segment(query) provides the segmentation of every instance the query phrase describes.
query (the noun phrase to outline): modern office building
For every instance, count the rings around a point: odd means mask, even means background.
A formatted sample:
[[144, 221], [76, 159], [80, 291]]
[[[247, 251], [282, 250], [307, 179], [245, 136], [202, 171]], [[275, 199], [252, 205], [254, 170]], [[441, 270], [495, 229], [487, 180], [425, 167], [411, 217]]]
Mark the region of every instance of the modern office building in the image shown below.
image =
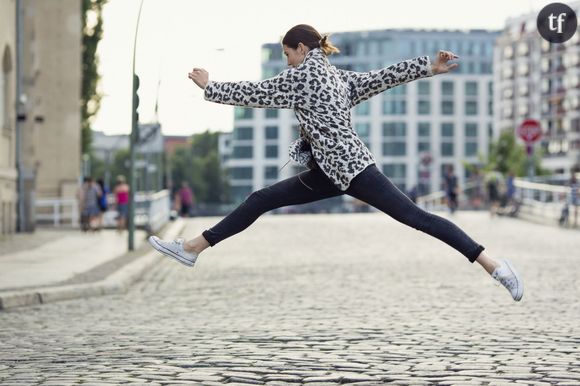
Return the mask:
[[[552, 44], [542, 38], [537, 31], [536, 23], [537, 13], [532, 13], [509, 19], [498, 40], [494, 58], [494, 67], [495, 101], [496, 107], [494, 117], [495, 126], [501, 130], [515, 130], [525, 118], [540, 120], [543, 132], [543, 136], [539, 145], [543, 153], [543, 166], [557, 174], [567, 174], [572, 167], [580, 165], [580, 32], [575, 33], [570, 40], [561, 44]], [[580, 13], [580, 2], [569, 3], [578, 16]]]
[[[353, 111], [353, 124], [358, 134], [374, 153], [378, 165], [401, 189], [406, 190], [419, 185], [423, 193], [440, 189], [444, 167], [453, 165], [461, 182], [465, 181], [467, 174], [464, 164], [479, 164], [478, 155], [486, 155], [492, 133], [493, 105], [492, 76], [493, 50], [499, 31], [475, 30], [462, 31], [402, 29], [337, 33], [331, 35], [332, 42], [341, 49], [341, 53], [330, 57], [331, 63], [339, 68], [362, 72], [384, 67], [411, 58], [424, 55], [434, 58], [438, 50], [451, 50], [460, 57], [460, 67], [452, 73], [419, 80], [389, 90], [357, 106]], [[284, 167], [288, 159], [287, 146], [298, 136], [297, 123], [292, 110], [249, 109], [236, 107], [234, 129], [231, 134], [229, 156], [225, 166], [229, 167], [233, 198], [239, 202], [250, 192], [295, 174], [300, 168], [290, 164]], [[287, 66], [279, 43], [263, 45], [262, 78], [273, 77]]]

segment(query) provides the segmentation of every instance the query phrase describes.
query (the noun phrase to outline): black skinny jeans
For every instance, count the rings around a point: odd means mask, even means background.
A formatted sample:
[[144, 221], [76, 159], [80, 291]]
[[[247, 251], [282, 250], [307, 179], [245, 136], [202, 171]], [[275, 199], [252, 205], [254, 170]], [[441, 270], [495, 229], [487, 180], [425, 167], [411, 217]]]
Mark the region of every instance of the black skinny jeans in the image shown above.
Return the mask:
[[470, 262], [474, 262], [484, 248], [473, 240], [464, 232], [451, 222], [441, 217], [425, 211], [416, 205], [404, 194], [373, 164], [369, 166], [352, 180], [349, 188], [345, 192], [339, 189], [319, 170], [309, 170], [253, 193], [239, 206], [230, 214], [212, 228], [203, 232], [203, 236], [212, 246], [225, 239], [244, 230], [265, 212], [284, 206], [302, 204], [345, 194], [349, 195], [363, 201], [387, 214], [396, 220], [439, 239], [457, 250], [468, 258]]

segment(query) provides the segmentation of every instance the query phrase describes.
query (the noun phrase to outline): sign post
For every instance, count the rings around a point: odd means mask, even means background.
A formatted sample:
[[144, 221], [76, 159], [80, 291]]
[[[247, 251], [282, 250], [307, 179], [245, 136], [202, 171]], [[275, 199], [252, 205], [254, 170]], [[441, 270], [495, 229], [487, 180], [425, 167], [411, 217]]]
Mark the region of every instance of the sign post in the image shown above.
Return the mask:
[[540, 139], [542, 135], [542, 130], [539, 121], [531, 119], [526, 119], [518, 126], [517, 131], [518, 136], [526, 143], [526, 147], [528, 160], [528, 178], [531, 180], [534, 176], [535, 173], [533, 161], [533, 147], [534, 143]]

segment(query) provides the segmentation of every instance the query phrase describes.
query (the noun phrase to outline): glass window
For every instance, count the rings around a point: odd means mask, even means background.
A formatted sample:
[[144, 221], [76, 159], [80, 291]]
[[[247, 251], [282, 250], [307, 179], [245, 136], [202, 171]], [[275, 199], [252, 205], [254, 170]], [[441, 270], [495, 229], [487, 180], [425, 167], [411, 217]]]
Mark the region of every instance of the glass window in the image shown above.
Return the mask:
[[370, 103], [368, 102], [364, 102], [359, 104], [355, 107], [355, 115], [360, 116], [368, 116], [370, 113]]
[[444, 137], [453, 137], [454, 135], [454, 124], [452, 123], [442, 123], [441, 126], [441, 136]]
[[465, 93], [466, 95], [475, 96], [478, 94], [478, 86], [477, 82], [469, 81], [465, 83]]
[[386, 137], [405, 137], [406, 135], [406, 123], [404, 122], [385, 122], [387, 123], [383, 123], [383, 136]]
[[401, 163], [397, 163], [395, 164], [384, 164], [383, 167], [383, 173], [387, 176], [391, 178], [402, 178], [402, 179], [406, 178], [406, 164]]
[[476, 156], [477, 154], [478, 149], [477, 142], [466, 142], [465, 145], [465, 156]]
[[253, 156], [253, 147], [251, 146], [233, 146], [232, 153], [232, 158], [245, 159], [254, 157]]
[[231, 179], [238, 179], [236, 180], [245, 179], [252, 179], [253, 177], [253, 168], [251, 167], [233, 167], [229, 169], [229, 174]]
[[265, 117], [268, 118], [277, 118], [278, 116], [278, 110], [276, 109], [266, 109], [265, 113]]
[[445, 95], [453, 95], [454, 93], [454, 82], [450, 81], [443, 81], [442, 84], [442, 94]]
[[235, 127], [233, 133], [233, 139], [238, 140], [252, 140], [253, 138], [253, 128], [251, 127]]
[[465, 137], [474, 137], [476, 138], [478, 134], [477, 131], [478, 131], [477, 127], [477, 123], [466, 123], [465, 126]]
[[421, 137], [430, 137], [430, 131], [431, 126], [429, 122], [420, 122], [418, 125], [418, 136]]
[[274, 180], [278, 179], [278, 167], [276, 166], [266, 166], [264, 169], [264, 178], [267, 180]]
[[234, 202], [239, 202], [243, 201], [246, 197], [252, 193], [252, 186], [244, 185], [240, 185], [242, 186], [231, 186], [230, 189], [231, 195]]
[[424, 152], [430, 152], [430, 142], [420, 141], [418, 143], [418, 151], [419, 153]]
[[385, 97], [393, 96], [398, 95], [406, 95], [407, 91], [407, 85], [406, 84], [402, 84], [402, 85], [397, 86], [389, 89], [385, 91]]
[[406, 142], [402, 141], [395, 141], [393, 142], [383, 143], [383, 155], [388, 156], [402, 156], [406, 155]]
[[278, 156], [278, 145], [266, 145], [265, 150], [265, 157], [268, 158], [277, 158]]
[[475, 101], [466, 101], [465, 104], [465, 111], [466, 115], [477, 115], [477, 102]]
[[406, 114], [406, 101], [402, 100], [387, 100], [383, 101], [383, 113], [389, 115], [402, 115]]
[[251, 108], [247, 108], [236, 106], [234, 110], [235, 115], [235, 119], [251, 119], [253, 116], [253, 111]]
[[441, 155], [444, 156], [453, 156], [454, 150], [454, 144], [451, 142], [442, 142], [441, 145]]
[[265, 138], [268, 139], [278, 139], [278, 127], [276, 126], [266, 126], [265, 129]]
[[418, 81], [418, 94], [421, 95], [430, 95], [430, 89], [431, 83], [428, 81]]
[[444, 115], [453, 115], [454, 113], [454, 105], [453, 101], [442, 101], [441, 108], [443, 116]]
[[424, 100], [419, 100], [418, 103], [418, 113], [421, 115], [427, 115], [431, 113], [430, 105], [430, 101]]
[[370, 123], [360, 123], [360, 122], [355, 124], [355, 129], [359, 136], [359, 137], [363, 138], [364, 137], [369, 137], [370, 133], [370, 127], [371, 127]]

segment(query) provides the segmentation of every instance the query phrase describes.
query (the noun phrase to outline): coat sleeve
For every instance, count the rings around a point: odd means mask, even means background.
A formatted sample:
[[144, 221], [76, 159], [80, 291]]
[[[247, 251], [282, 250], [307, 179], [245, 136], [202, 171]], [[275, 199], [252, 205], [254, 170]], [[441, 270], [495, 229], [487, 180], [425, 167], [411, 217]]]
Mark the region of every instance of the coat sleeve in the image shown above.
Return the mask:
[[282, 72], [275, 77], [256, 82], [245, 81], [235, 82], [222, 82], [210, 81], [205, 89], [204, 96], [206, 100], [217, 103], [237, 106], [267, 108], [293, 108], [298, 107], [301, 103], [302, 97], [297, 90], [297, 82], [295, 70], [291, 69]]
[[416, 58], [407, 60], [381, 69], [368, 72], [359, 72], [339, 70], [349, 85], [352, 107], [384, 91], [399, 85], [418, 79], [432, 76], [431, 63], [428, 56], [422, 56]]

